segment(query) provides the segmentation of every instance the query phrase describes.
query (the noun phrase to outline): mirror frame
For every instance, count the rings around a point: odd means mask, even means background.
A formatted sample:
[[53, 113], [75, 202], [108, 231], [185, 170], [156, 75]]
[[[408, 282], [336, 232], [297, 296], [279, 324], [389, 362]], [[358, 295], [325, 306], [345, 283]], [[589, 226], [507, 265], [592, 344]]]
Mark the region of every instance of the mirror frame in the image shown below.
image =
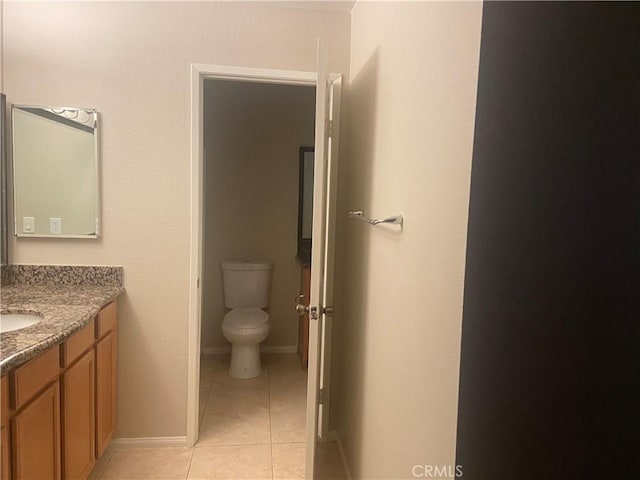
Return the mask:
[[[305, 185], [304, 183], [305, 175], [305, 157], [307, 153], [314, 153], [315, 151], [314, 147], [300, 147], [299, 152], [299, 184], [298, 207], [298, 251], [308, 248], [310, 249], [312, 241], [312, 237], [303, 237], [303, 222], [304, 203], [305, 193], [304, 189]], [[311, 163], [313, 169], [313, 160]], [[312, 194], [310, 198], [314, 198]]]
[[99, 139], [99, 115], [97, 110], [92, 108], [52, 106], [34, 105], [12, 105], [11, 110], [11, 138], [13, 139], [15, 124], [15, 110], [19, 109], [23, 110], [28, 109], [56, 109], [82, 111], [89, 113], [93, 119], [94, 140], [95, 184], [96, 213], [95, 224], [95, 233], [91, 234], [27, 234], [18, 232], [18, 221], [16, 211], [16, 200], [17, 190], [16, 185], [15, 146], [12, 140], [11, 156], [13, 176], [14, 236], [21, 238], [59, 238], [68, 239], [72, 238], [79, 239], [98, 239], [101, 235], [101, 201], [100, 178]]
[[8, 184], [7, 177], [8, 171], [7, 167], [6, 144], [7, 137], [6, 134], [6, 95], [0, 92], [0, 184], [0, 263], [3, 265], [8, 265], [8, 211], [7, 199], [8, 201], [7, 188]]

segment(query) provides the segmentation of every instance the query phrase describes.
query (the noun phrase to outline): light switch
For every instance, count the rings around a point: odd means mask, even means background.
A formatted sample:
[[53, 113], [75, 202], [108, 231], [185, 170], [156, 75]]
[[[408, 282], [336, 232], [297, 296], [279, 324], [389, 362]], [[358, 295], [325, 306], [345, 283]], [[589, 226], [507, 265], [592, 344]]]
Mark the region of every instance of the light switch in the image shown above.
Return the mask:
[[53, 218], [49, 217], [50, 223], [50, 234], [54, 234], [58, 235], [61, 234], [61, 218]]
[[23, 217], [23, 233], [35, 233], [35, 218], [33, 217]]

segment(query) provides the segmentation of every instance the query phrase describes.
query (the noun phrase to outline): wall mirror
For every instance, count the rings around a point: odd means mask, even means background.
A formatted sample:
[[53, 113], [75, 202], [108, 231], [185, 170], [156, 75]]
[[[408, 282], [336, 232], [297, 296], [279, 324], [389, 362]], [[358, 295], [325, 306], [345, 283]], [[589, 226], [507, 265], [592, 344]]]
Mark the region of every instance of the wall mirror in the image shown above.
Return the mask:
[[100, 233], [99, 210], [98, 116], [96, 110], [68, 107], [12, 106], [12, 132], [15, 230], [16, 236], [27, 237], [99, 238]]
[[313, 212], [313, 195], [314, 173], [314, 147], [300, 147], [299, 174], [299, 194], [298, 217], [298, 252], [299, 256], [306, 257], [307, 250], [310, 257], [310, 251], [312, 236]]

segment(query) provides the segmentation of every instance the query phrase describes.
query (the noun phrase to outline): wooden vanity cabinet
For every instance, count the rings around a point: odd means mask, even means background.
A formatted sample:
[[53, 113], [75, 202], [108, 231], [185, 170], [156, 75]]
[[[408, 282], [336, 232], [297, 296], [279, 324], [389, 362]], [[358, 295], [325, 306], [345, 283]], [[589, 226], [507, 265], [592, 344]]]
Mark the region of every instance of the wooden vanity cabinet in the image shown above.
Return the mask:
[[96, 453], [98, 458], [102, 455], [112, 438], [116, 427], [117, 412], [116, 408], [117, 396], [116, 376], [117, 368], [117, 308], [114, 301], [99, 312], [96, 325], [96, 336], [97, 342], [95, 347], [96, 361]]
[[1, 480], [35, 479], [40, 480], [85, 480], [113, 437], [116, 423], [116, 342], [117, 308], [115, 301], [102, 309], [95, 320], [59, 345], [3, 375], [0, 390], [2, 397]]

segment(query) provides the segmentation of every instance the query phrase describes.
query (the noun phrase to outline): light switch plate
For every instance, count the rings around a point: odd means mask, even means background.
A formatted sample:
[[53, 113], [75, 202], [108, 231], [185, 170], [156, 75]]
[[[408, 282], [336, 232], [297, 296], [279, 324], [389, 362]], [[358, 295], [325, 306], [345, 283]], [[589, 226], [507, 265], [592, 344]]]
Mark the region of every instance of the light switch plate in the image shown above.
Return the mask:
[[61, 230], [61, 218], [54, 218], [50, 217], [49, 219], [50, 223], [50, 234], [58, 235], [62, 233]]
[[23, 233], [35, 233], [35, 218], [33, 217], [23, 217]]

